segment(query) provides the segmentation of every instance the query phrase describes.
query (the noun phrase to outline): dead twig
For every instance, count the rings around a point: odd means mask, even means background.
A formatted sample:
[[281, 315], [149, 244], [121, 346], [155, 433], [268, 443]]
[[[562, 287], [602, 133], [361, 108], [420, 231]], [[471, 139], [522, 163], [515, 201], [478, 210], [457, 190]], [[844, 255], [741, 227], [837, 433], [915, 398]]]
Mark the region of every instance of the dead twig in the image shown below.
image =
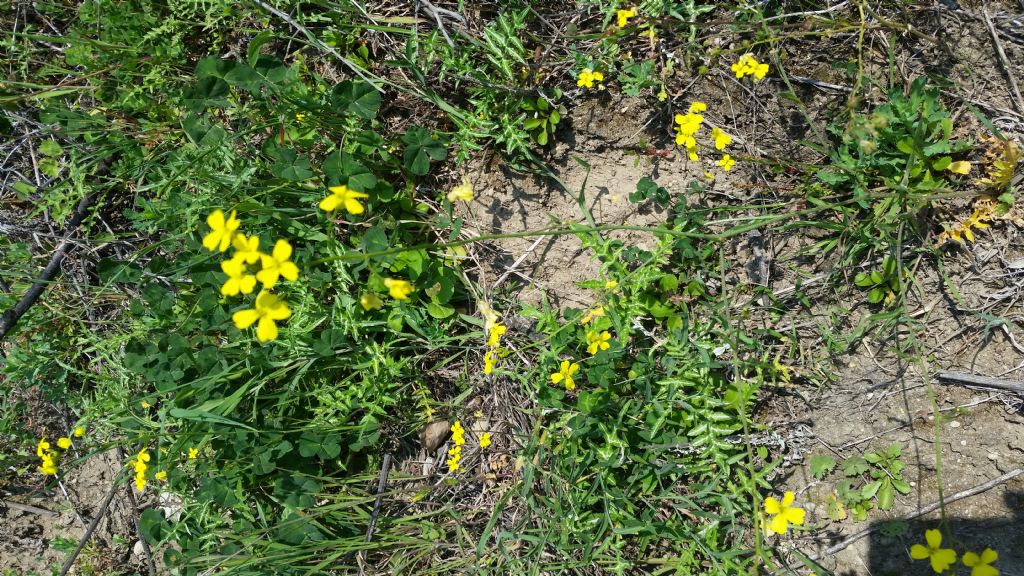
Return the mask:
[[1018, 113], [1024, 113], [1024, 99], [1021, 94], [1014, 75], [1011, 68], [1008, 64], [1007, 58], [998, 37], [998, 34], [989, 16], [987, 10], [983, 9], [982, 13], [991, 36], [1001, 65], [1008, 79], [1012, 92], [1014, 106]]
[[118, 488], [118, 478], [115, 477], [112, 485], [101, 504], [99, 509], [83, 535], [74, 551], [66, 560], [60, 572], [60, 576], [66, 576], [80, 553], [90, 540], [92, 535], [95, 531], [106, 512]]
[[4, 506], [12, 509], [44, 516], [57, 516], [56, 512], [33, 506], [4, 500], [0, 500], [0, 506]]
[[438, 28], [449, 45], [454, 48], [455, 46], [447, 31], [442, 16], [456, 21], [465, 25], [465, 19], [461, 14], [442, 8], [437, 7], [428, 0], [416, 0], [423, 7], [426, 12], [432, 16], [436, 23]]
[[935, 378], [946, 383], [956, 383], [968, 385], [974, 387], [1005, 390], [1024, 395], [1024, 384], [1012, 380], [961, 373], [951, 372], [940, 372], [935, 374]]
[[308, 42], [320, 50], [329, 53], [341, 62], [363, 80], [379, 92], [383, 92], [383, 89], [365, 75], [360, 68], [351, 61], [343, 56], [333, 48], [325, 44], [321, 41], [306, 28], [293, 19], [287, 14], [260, 0], [254, 0], [254, 3], [284, 21], [306, 37]]
[[39, 278], [33, 285], [15, 305], [0, 316], [0, 340], [1, 342], [17, 322], [36, 302], [49, 284], [60, 272], [62, 262], [72, 246], [73, 242], [70, 236], [86, 217], [88, 210], [96, 198], [95, 194], [89, 194], [80, 201], [68, 223], [64, 239], [58, 246], [47, 265], [43, 270]]
[[[375, 502], [368, 526], [365, 542], [369, 543], [371, 541], [376, 522], [379, 515], [384, 493], [387, 483], [391, 462], [391, 454], [385, 454], [383, 460], [379, 476]], [[359, 573], [361, 576], [364, 572], [364, 566], [367, 550], [363, 549], [359, 554]]]

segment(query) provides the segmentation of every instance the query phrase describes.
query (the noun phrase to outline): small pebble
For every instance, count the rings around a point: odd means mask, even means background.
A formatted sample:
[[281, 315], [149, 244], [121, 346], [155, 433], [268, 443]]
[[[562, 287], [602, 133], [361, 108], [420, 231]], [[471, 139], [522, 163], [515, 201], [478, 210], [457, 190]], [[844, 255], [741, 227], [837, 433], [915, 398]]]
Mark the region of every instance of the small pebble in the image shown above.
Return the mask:
[[966, 446], [967, 444], [966, 440], [961, 440], [960, 442], [961, 446]]
[[955, 421], [950, 422], [950, 427], [955, 428], [957, 428], [961, 426], [960, 422], [953, 420]]
[[989, 460], [994, 461], [995, 461], [999, 459], [999, 455], [996, 453], [988, 453], [987, 456]]

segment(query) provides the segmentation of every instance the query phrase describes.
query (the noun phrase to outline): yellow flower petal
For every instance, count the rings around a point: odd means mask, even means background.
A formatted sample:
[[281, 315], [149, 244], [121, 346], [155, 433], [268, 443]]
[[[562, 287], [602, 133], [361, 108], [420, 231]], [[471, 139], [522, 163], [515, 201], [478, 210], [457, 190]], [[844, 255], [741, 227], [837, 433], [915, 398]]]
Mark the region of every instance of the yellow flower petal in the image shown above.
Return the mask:
[[764, 502], [764, 506], [765, 512], [771, 515], [775, 515], [781, 513], [781, 504], [776, 498], [772, 497], [767, 497]]
[[72, 444], [71, 439], [66, 437], [60, 437], [57, 442], [58, 447], [63, 450], [67, 450]]
[[933, 550], [940, 548], [942, 541], [942, 535], [940, 531], [936, 529], [928, 529], [925, 534], [925, 538], [929, 548]]
[[336, 210], [342, 201], [337, 195], [331, 194], [320, 201], [319, 208], [325, 211], [330, 212]]
[[930, 557], [930, 550], [926, 547], [920, 544], [914, 544], [910, 550], [911, 557], [916, 560], [922, 560]]
[[777, 534], [785, 534], [787, 530], [788, 526], [787, 522], [783, 515], [780, 514], [774, 517], [770, 522], [768, 527], [770, 532]]
[[268, 317], [261, 317], [257, 327], [257, 338], [260, 342], [264, 342], [276, 339], [278, 336], [278, 330], [274, 321]]
[[254, 309], [246, 309], [233, 313], [232, 319], [236, 327], [241, 330], [247, 329], [260, 318], [260, 314]]
[[957, 161], [949, 164], [947, 168], [948, 171], [958, 174], [965, 175], [969, 174], [972, 166], [970, 162], [966, 161]]

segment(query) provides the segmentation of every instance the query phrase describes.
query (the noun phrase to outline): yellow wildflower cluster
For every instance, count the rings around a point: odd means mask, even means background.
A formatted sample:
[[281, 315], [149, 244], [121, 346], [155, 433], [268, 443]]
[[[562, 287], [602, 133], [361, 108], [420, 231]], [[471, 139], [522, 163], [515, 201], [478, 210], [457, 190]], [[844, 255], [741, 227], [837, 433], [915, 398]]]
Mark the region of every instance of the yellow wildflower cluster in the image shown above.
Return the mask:
[[[704, 122], [704, 118], [700, 113], [707, 110], [707, 106], [704, 102], [694, 101], [686, 114], [676, 114], [674, 119], [676, 124], [676, 144], [685, 147], [690, 161], [698, 161], [697, 146], [697, 141], [695, 137]], [[732, 137], [717, 127], [713, 127], [711, 135], [715, 149], [722, 151], [732, 142]], [[730, 171], [735, 162], [729, 154], [724, 154], [717, 164], [726, 171]]]
[[595, 319], [604, 316], [605, 312], [603, 306], [597, 306], [586, 313], [581, 320], [581, 324], [585, 325], [591, 322]]
[[485, 321], [484, 329], [487, 336], [486, 344], [488, 349], [484, 356], [484, 374], [491, 374], [496, 362], [501, 357], [500, 339], [507, 331], [507, 327], [499, 321], [499, 316], [490, 307], [486, 302], [481, 302], [479, 305], [480, 310], [484, 317]]
[[449, 468], [449, 472], [454, 472], [460, 468], [460, 464], [462, 452], [462, 447], [465, 443], [465, 431], [460, 421], [456, 420], [451, 428], [452, 438], [454, 445], [448, 452], [448, 457], [447, 464]]
[[[53, 449], [50, 443], [43, 437], [38, 444], [36, 452], [41, 461], [40, 465], [38, 468], [43, 475], [56, 475], [58, 470], [57, 465], [60, 455], [58, 451]], [[66, 451], [72, 446], [73, 443], [70, 437], [59, 437], [56, 443], [59, 450]], [[85, 433], [85, 428], [78, 426], [73, 429], [72, 436], [79, 438], [83, 437]]]
[[695, 161], [699, 159], [696, 153], [697, 147], [697, 143], [694, 137], [699, 130], [704, 121], [703, 115], [699, 114], [707, 109], [706, 103], [696, 101], [691, 104], [687, 114], [676, 114], [674, 119], [676, 124], [676, 144], [685, 147], [688, 153], [690, 160]]
[[563, 360], [558, 371], [554, 373], [550, 374], [550, 379], [553, 384], [563, 383], [567, 391], [572, 391], [575, 387], [575, 382], [572, 376], [579, 371], [579, 364], [575, 363], [570, 360]]
[[968, 242], [975, 242], [975, 237], [972, 229], [981, 229], [988, 228], [991, 221], [996, 218], [999, 205], [997, 200], [989, 196], [982, 196], [975, 200], [973, 213], [965, 220], [955, 223], [940, 234], [937, 239], [937, 246], [952, 240], [962, 244], [965, 238]]
[[144, 490], [147, 482], [146, 476], [148, 468], [148, 463], [151, 459], [146, 448], [143, 448], [136, 456], [132, 463], [135, 474], [134, 480], [137, 490], [141, 492]]
[[[262, 283], [262, 289], [256, 297], [254, 308], [241, 310], [233, 314], [232, 319], [238, 329], [243, 330], [257, 322], [257, 338], [261, 342], [277, 339], [278, 330], [275, 322], [290, 317], [291, 311], [285, 301], [269, 292], [282, 277], [290, 281], [298, 280], [299, 269], [291, 260], [293, 248], [286, 240], [278, 239], [269, 254], [260, 251], [260, 239], [257, 235], [247, 236], [238, 230], [241, 225], [234, 210], [226, 219], [222, 210], [215, 210], [206, 220], [211, 230], [203, 239], [203, 245], [207, 250], [225, 252], [229, 246], [235, 250], [232, 258], [221, 263], [221, 269], [227, 278], [221, 289], [221, 294], [226, 297], [253, 293], [257, 282]], [[249, 267], [258, 263], [260, 268], [254, 275]]]
[[603, 331], [599, 332], [595, 331], [587, 331], [586, 336], [588, 344], [587, 350], [589, 354], [596, 355], [599, 350], [606, 350], [610, 348], [610, 344], [611, 334], [607, 331]]
[[580, 87], [593, 88], [595, 80], [598, 84], [598, 89], [602, 87], [600, 83], [603, 81], [604, 77], [603, 73], [594, 70], [590, 68], [586, 68], [579, 73], [577, 84]]
[[[916, 560], [929, 560], [932, 570], [937, 574], [945, 573], [957, 562], [957, 554], [955, 550], [950, 548], [942, 548], [942, 533], [936, 529], [930, 529], [925, 532], [926, 545], [914, 544], [910, 550], [911, 557]], [[998, 553], [990, 548], [986, 548], [980, 555], [971, 551], [965, 552], [962, 559], [963, 564], [971, 569], [971, 576], [999, 576], [999, 570], [990, 564], [998, 560]]]
[[795, 494], [792, 492], [786, 491], [781, 502], [773, 497], [767, 497], [764, 502], [764, 509], [766, 513], [774, 517], [765, 523], [765, 529], [768, 534], [785, 534], [788, 529], [789, 524], [798, 525], [802, 525], [805, 519], [805, 510], [794, 506]]
[[736, 78], [740, 79], [747, 75], [753, 75], [758, 80], [764, 79], [769, 70], [769, 65], [766, 63], [759, 63], [751, 52], [742, 55], [736, 63], [731, 66], [731, 70], [736, 73]]
[[617, 18], [617, 24], [619, 28], [623, 28], [628, 24], [628, 20], [637, 16], [637, 12], [633, 7], [628, 9], [623, 9], [617, 10], [616, 16]]
[[485, 432], [480, 435], [479, 440], [479, 445], [481, 449], [489, 447], [492, 443], [491, 438], [491, 432]]

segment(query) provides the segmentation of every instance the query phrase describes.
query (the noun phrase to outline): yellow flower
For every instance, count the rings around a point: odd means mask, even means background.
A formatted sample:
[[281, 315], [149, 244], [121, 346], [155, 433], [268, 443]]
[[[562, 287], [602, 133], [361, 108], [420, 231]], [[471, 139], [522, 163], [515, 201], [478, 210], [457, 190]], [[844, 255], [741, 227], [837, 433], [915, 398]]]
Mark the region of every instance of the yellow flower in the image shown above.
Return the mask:
[[714, 140], [716, 150], [723, 150], [726, 146], [732, 142], [732, 138], [727, 134], [715, 126], [712, 130], [712, 137]]
[[363, 198], [368, 198], [367, 194], [351, 190], [346, 186], [342, 185], [340, 186], [329, 187], [330, 195], [325, 198], [319, 203], [319, 207], [328, 212], [332, 212], [340, 206], [344, 206], [345, 210], [349, 213], [355, 215], [362, 214], [365, 210], [363, 206], [359, 203], [358, 199]]
[[54, 461], [52, 458], [44, 458], [42, 464], [39, 468], [40, 472], [45, 475], [56, 475], [58, 470]]
[[617, 23], [619, 28], [623, 28], [628, 24], [628, 20], [636, 16], [637, 15], [635, 9], [631, 8], [630, 9], [620, 10], [617, 11]]
[[489, 331], [487, 346], [496, 347], [499, 345], [500, 337], [507, 332], [507, 327], [500, 322], [493, 325]]
[[947, 168], [948, 171], [958, 174], [965, 175], [969, 174], [972, 167], [971, 163], [967, 161], [957, 161], [949, 164]]
[[717, 165], [721, 166], [724, 171], [730, 171], [734, 165], [735, 161], [729, 154], [725, 154], [717, 163]]
[[552, 383], [557, 384], [563, 381], [567, 390], [573, 390], [575, 387], [575, 383], [572, 377], [572, 375], [579, 371], [579, 365], [568, 360], [562, 360], [559, 371], [549, 375]]
[[137, 455], [133, 463], [133, 467], [135, 471], [135, 483], [138, 491], [143, 491], [147, 482], [146, 477], [146, 473], [148, 466], [146, 463], [150, 461], [150, 456], [148, 453], [146, 448], [143, 448]]
[[597, 317], [603, 317], [605, 314], [603, 306], [599, 306], [587, 312], [581, 320], [581, 324], [587, 324]]
[[232, 240], [232, 247], [236, 250], [233, 258], [239, 259], [248, 264], [255, 264], [260, 258], [261, 254], [259, 250], [259, 237], [255, 235], [247, 238], [243, 233], [237, 233]]
[[66, 437], [60, 437], [57, 442], [58, 447], [63, 450], [67, 450], [72, 444], [71, 439]]
[[247, 272], [243, 260], [237, 256], [221, 263], [221, 270], [228, 276], [228, 280], [222, 285], [221, 294], [225, 296], [233, 296], [237, 295], [241, 292], [247, 294], [252, 293], [256, 284], [257, 277]]
[[143, 399], [140, 403], [141, 408], [143, 409], [147, 409], [151, 407], [151, 404], [144, 400]]
[[769, 66], [765, 63], [759, 63], [752, 53], [746, 53], [740, 57], [738, 61], [731, 66], [732, 71], [736, 73], [736, 77], [739, 79], [746, 75], [754, 75], [757, 80], [763, 79], [769, 71]]
[[383, 282], [386, 288], [388, 288], [390, 296], [398, 300], [407, 300], [410, 293], [414, 290], [410, 282], [403, 280], [399, 280], [387, 278]]
[[689, 111], [690, 114], [694, 114], [705, 111], [707, 110], [707, 106], [705, 102], [696, 101], [691, 104]]
[[914, 544], [911, 548], [910, 553], [912, 558], [916, 560], [930, 559], [930, 563], [933, 571], [939, 574], [943, 573], [952, 565], [956, 562], [957, 558], [956, 552], [952, 549], [941, 549], [942, 535], [940, 531], [935, 529], [926, 530], [925, 536], [927, 547], [919, 544]]
[[378, 310], [383, 307], [383, 302], [375, 293], [365, 293], [360, 296], [360, 304], [365, 311]]
[[45, 457], [46, 454], [50, 453], [51, 449], [51, 445], [45, 439], [41, 439], [37, 446], [37, 456], [41, 458]]
[[79, 438], [83, 437], [85, 433], [85, 429], [83, 427], [79, 426], [75, 428], [73, 432], [73, 436]]
[[278, 329], [274, 321], [287, 319], [291, 315], [291, 311], [285, 301], [263, 289], [258, 295], [253, 309], [245, 309], [234, 313], [232, 318], [237, 328], [241, 330], [246, 329], [258, 321], [257, 332], [257, 339], [261, 342], [277, 339]]
[[488, 375], [492, 373], [494, 366], [496, 358], [496, 350], [492, 349], [486, 352], [484, 356], [484, 374]]
[[609, 341], [612, 337], [608, 331], [603, 331], [599, 333], [595, 331], [589, 331], [586, 335], [588, 343], [587, 352], [592, 355], [596, 355], [599, 350], [607, 350], [610, 346]]
[[37, 446], [37, 455], [41, 460], [39, 468], [40, 472], [45, 475], [56, 475], [57, 471], [57, 467], [56, 463], [58, 456], [56, 452], [52, 450], [51, 446], [43, 437]]
[[306, 118], [308, 116], [304, 113], [295, 113], [295, 118], [298, 123], [302, 123]]
[[188, 451], [188, 459], [196, 459], [198, 455], [198, 449], [193, 447], [190, 447]]
[[784, 495], [783, 499], [781, 503], [773, 497], [766, 497], [764, 504], [764, 508], [766, 513], [774, 516], [767, 525], [767, 530], [769, 534], [785, 534], [790, 523], [797, 525], [803, 524], [805, 517], [805, 510], [792, 506], [795, 499], [794, 493], [787, 491]]
[[168, 475], [166, 471], [158, 471], [154, 476], [155, 479], [159, 481], [164, 482], [167, 480], [167, 475]]
[[586, 68], [579, 73], [577, 85], [581, 87], [592, 88], [595, 81], [599, 82], [599, 89], [600, 87], [600, 83], [604, 78], [603, 73], [599, 72], [596, 72], [589, 68]]
[[981, 555], [969, 551], [964, 554], [962, 561], [965, 566], [972, 568], [970, 576], [999, 576], [999, 570], [989, 565], [998, 560], [998, 553], [990, 548], [986, 548]]
[[263, 284], [264, 289], [270, 289], [275, 285], [280, 276], [290, 281], [295, 281], [298, 277], [298, 267], [290, 260], [293, 250], [292, 246], [285, 240], [280, 239], [275, 244], [271, 255], [261, 254], [261, 270], [256, 274], [256, 278]]
[[618, 285], [617, 281], [612, 280], [608, 280], [610, 281], [606, 281], [604, 285], [604, 289], [609, 290], [615, 289]]
[[236, 232], [240, 225], [240, 221], [236, 217], [236, 211], [232, 211], [226, 220], [224, 214], [221, 210], [216, 210], [208, 216], [207, 223], [212, 231], [203, 237], [202, 244], [207, 250], [225, 252], [230, 245]]
[[472, 201], [473, 197], [474, 197], [471, 183], [467, 177], [463, 175], [461, 184], [455, 187], [447, 194], [447, 198], [450, 202], [454, 202], [458, 200], [468, 202]]
[[479, 444], [480, 448], [486, 448], [491, 445], [491, 432], [486, 432], [480, 435]]

